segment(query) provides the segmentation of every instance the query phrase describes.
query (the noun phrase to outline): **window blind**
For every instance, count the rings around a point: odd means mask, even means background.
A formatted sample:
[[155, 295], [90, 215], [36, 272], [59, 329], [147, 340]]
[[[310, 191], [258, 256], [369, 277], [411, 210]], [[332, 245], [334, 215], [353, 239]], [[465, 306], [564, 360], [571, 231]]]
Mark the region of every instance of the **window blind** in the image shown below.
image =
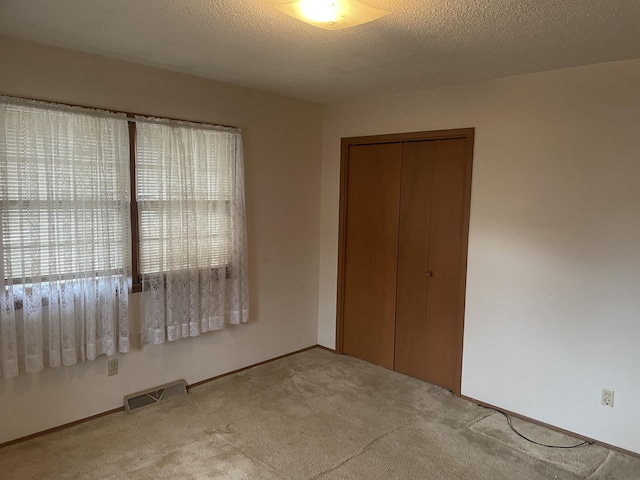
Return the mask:
[[139, 270], [141, 275], [154, 273], [206, 268], [224, 267], [230, 260], [231, 211], [233, 170], [235, 159], [237, 134], [209, 129], [140, 122], [137, 124], [136, 161], [136, 181], [139, 221]]
[[125, 221], [129, 206], [128, 173], [128, 135], [125, 118], [96, 117], [77, 109], [48, 107], [33, 103], [3, 104], [0, 122], [3, 140], [0, 144], [0, 197], [2, 216], [2, 253], [5, 279], [13, 278], [13, 283], [29, 283], [53, 277], [63, 277], [78, 273], [93, 275], [108, 272], [121, 272], [129, 256], [129, 226]]

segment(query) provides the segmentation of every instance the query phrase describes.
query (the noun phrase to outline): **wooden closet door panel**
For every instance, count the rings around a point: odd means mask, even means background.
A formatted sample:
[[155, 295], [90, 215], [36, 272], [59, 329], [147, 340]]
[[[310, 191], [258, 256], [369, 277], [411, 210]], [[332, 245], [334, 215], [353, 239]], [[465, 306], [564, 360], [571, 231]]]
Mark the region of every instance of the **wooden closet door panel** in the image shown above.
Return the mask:
[[426, 350], [426, 370], [431, 382], [452, 390], [456, 389], [459, 382], [460, 359], [462, 354], [463, 316], [464, 299], [462, 295], [465, 276], [463, 269], [466, 265], [465, 238], [465, 201], [467, 162], [467, 141], [463, 139], [437, 140], [437, 150], [434, 160], [429, 245], [429, 269], [432, 273], [427, 292], [427, 335], [429, 339]]
[[435, 141], [404, 143], [402, 170], [401, 205], [400, 209], [398, 263], [395, 354], [395, 370], [408, 375], [427, 380], [427, 373], [425, 369], [428, 359], [426, 350], [428, 346], [427, 329], [427, 293], [429, 286], [429, 280], [427, 276], [429, 261], [429, 232], [434, 158], [437, 150]]
[[392, 369], [394, 364], [394, 351], [398, 226], [402, 149], [402, 143], [350, 146], [348, 154], [344, 288], [343, 325], [343, 353]]
[[461, 354], [462, 312], [461, 283], [464, 279], [462, 268], [463, 253], [462, 249], [463, 235], [467, 144], [465, 139], [413, 142], [405, 143], [402, 170], [401, 211], [400, 215], [397, 293], [395, 370], [452, 390], [458, 388], [459, 360]]

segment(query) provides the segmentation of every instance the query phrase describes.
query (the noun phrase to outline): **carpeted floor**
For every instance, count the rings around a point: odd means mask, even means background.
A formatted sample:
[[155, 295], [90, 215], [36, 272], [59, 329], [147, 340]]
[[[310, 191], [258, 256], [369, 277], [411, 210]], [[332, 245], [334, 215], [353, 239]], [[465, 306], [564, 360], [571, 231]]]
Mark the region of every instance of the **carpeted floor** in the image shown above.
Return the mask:
[[[438, 479], [447, 480], [640, 479], [640, 460], [592, 445], [570, 450], [551, 450], [531, 444], [511, 433], [503, 416], [458, 398], [437, 387], [352, 358], [314, 349], [208, 383], [191, 390], [189, 395], [129, 413], [114, 414], [52, 434], [0, 449], [0, 479], [27, 479], [294, 479]], [[576, 440], [523, 421], [514, 420], [515, 427], [540, 441], [572, 445]]]

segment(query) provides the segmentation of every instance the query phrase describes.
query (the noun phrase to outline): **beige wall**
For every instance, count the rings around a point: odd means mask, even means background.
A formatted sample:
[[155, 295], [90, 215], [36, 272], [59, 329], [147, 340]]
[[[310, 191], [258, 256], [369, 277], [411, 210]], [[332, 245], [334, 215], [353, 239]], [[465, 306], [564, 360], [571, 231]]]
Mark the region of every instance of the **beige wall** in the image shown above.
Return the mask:
[[[640, 59], [495, 80], [471, 85], [334, 103], [324, 107], [320, 262], [319, 343], [334, 347], [338, 218], [340, 137], [470, 127], [476, 128], [471, 210], [464, 348], [463, 394], [635, 452], [640, 452], [640, 376], [637, 371], [640, 365]], [[614, 409], [600, 405], [602, 386], [617, 390]]]
[[321, 106], [198, 78], [99, 57], [46, 47], [0, 37], [0, 94], [13, 95], [242, 127], [244, 134], [246, 187], [252, 307], [252, 321], [248, 324], [177, 343], [151, 346], [120, 356], [120, 374], [114, 377], [106, 377], [106, 359], [67, 368], [52, 369], [36, 375], [22, 375], [13, 379], [0, 379], [0, 443], [121, 406], [125, 394], [180, 378], [192, 383], [317, 343], [318, 276], [321, 124]]

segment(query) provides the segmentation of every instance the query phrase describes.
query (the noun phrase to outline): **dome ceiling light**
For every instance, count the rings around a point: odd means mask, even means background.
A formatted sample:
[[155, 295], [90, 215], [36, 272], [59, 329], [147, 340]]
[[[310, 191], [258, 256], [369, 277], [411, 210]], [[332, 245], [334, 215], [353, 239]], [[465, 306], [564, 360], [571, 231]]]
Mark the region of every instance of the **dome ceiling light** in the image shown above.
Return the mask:
[[298, 0], [297, 2], [276, 6], [279, 10], [299, 20], [318, 27], [329, 30], [337, 30], [358, 25], [372, 21], [389, 14], [389, 12], [371, 7], [356, 0]]

